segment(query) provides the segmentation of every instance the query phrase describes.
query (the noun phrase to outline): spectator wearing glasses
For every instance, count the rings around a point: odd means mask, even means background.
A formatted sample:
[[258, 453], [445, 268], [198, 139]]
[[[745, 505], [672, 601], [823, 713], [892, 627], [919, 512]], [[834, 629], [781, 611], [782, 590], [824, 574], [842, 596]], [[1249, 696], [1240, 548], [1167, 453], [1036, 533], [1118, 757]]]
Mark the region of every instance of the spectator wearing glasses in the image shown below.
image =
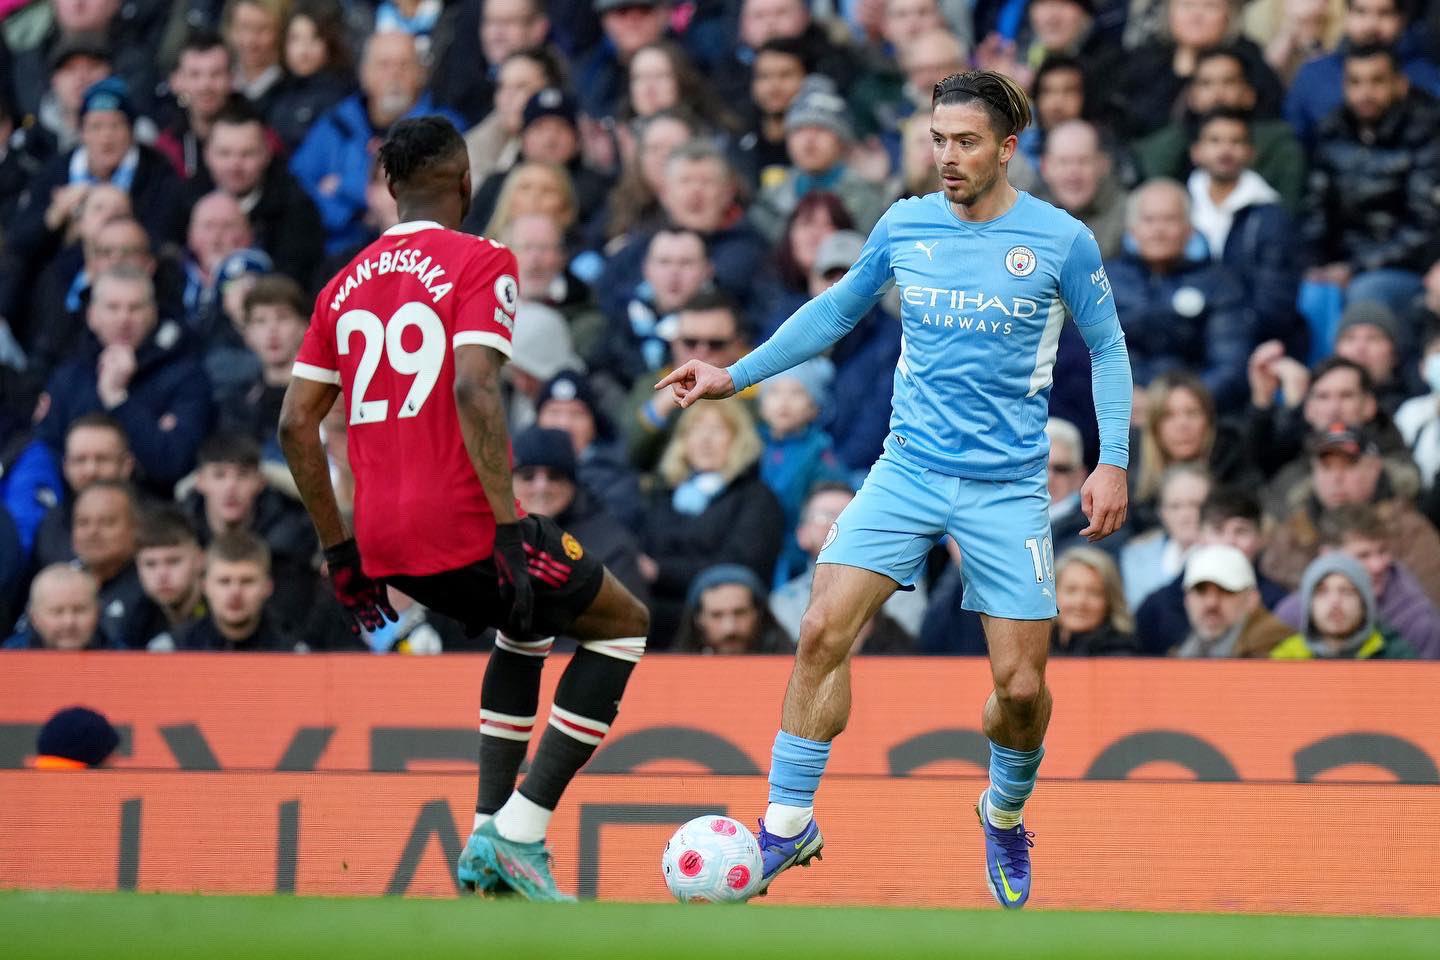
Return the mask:
[[[1088, 543], [1078, 534], [1090, 524], [1081, 507], [1080, 492], [1089, 474], [1083, 458], [1083, 440], [1079, 430], [1067, 420], [1051, 417], [1045, 428], [1050, 446], [1047, 468], [1047, 487], [1051, 502], [1050, 513], [1054, 553], [1058, 555], [1073, 547], [1082, 547]], [[1109, 548], [1109, 538], [1103, 543]]]

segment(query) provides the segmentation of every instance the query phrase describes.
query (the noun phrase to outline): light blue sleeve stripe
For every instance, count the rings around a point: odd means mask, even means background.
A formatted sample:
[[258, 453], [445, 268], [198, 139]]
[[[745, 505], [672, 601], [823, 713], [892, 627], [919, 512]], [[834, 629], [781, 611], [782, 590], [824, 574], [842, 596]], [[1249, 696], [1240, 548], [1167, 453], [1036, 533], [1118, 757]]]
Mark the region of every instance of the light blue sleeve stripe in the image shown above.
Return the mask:
[[871, 232], [857, 260], [844, 277], [828, 290], [802, 306], [763, 344], [727, 369], [738, 392], [809, 359], [840, 340], [858, 324], [893, 282], [889, 250], [888, 211]]

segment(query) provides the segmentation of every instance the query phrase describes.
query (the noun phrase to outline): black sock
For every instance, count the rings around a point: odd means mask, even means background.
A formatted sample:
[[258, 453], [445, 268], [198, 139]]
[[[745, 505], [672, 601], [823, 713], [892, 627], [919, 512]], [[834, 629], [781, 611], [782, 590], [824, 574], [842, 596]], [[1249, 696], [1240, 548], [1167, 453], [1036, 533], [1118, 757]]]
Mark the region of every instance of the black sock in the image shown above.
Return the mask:
[[544, 808], [554, 810], [567, 786], [597, 748], [617, 715], [619, 703], [636, 661], [599, 653], [582, 646], [576, 653], [562, 676], [556, 692], [551, 716], [528, 774], [518, 790], [523, 796]]
[[526, 757], [537, 714], [542, 667], [553, 641], [549, 639], [518, 644], [502, 637], [490, 655], [482, 686], [477, 813], [494, 814], [514, 792], [519, 770]]

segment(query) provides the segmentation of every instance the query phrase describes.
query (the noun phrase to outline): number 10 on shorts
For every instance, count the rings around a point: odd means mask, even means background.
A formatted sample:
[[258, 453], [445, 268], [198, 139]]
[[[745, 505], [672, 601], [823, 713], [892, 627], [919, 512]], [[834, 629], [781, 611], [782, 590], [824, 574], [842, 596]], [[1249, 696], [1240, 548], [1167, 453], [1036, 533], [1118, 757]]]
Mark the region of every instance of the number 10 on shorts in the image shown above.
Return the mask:
[[1029, 538], [1024, 541], [1024, 545], [1031, 555], [1036, 583], [1042, 583], [1048, 580], [1053, 581], [1054, 577], [1054, 553], [1052, 539], [1047, 536], [1043, 538]]

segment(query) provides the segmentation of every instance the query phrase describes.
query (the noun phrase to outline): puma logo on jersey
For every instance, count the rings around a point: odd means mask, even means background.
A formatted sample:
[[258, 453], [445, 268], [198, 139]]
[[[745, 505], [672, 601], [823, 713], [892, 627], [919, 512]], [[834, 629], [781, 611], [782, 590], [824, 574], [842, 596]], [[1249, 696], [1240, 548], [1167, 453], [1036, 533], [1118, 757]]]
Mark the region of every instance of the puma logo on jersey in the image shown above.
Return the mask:
[[939, 241], [932, 241], [928, 246], [924, 243], [917, 240], [914, 246], [925, 253], [929, 261], [933, 262], [933, 252]]

